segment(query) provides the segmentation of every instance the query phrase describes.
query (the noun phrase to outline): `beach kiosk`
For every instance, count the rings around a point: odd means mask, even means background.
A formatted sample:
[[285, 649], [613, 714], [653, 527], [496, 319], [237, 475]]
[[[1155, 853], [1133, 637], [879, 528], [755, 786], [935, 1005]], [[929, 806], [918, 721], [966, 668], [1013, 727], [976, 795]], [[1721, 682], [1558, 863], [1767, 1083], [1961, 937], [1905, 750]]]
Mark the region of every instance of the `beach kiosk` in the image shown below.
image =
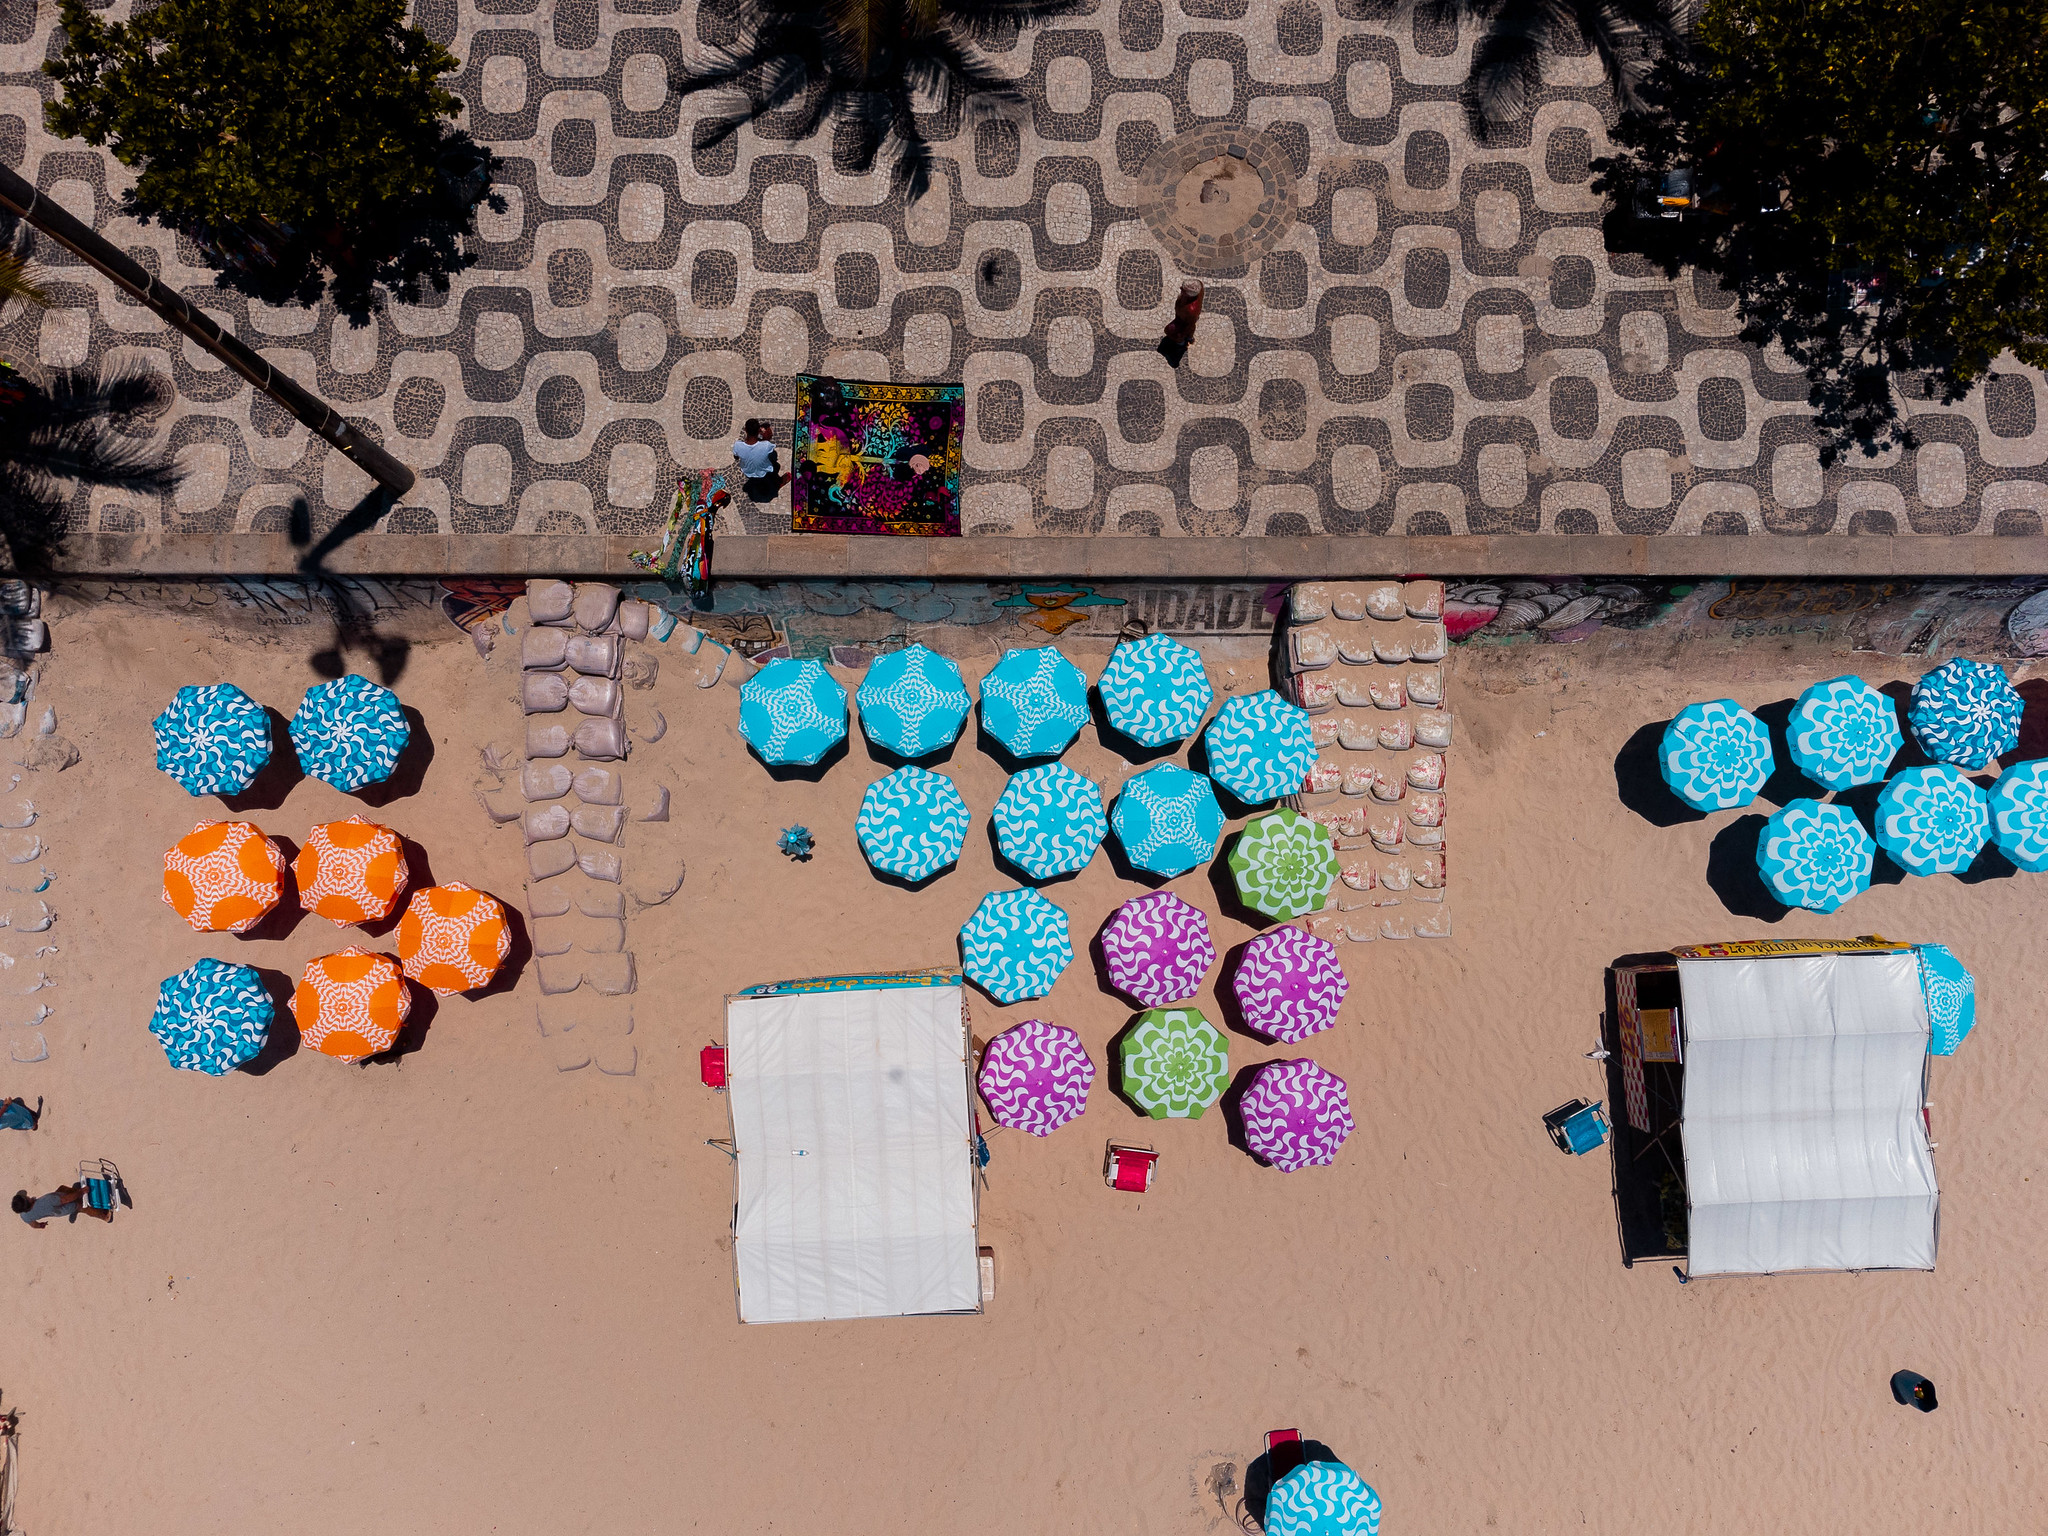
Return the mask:
[[968, 1018], [961, 975], [944, 970], [817, 978], [755, 987], [727, 999], [727, 1083], [736, 1184], [734, 1243], [738, 1313], [747, 1324], [981, 1311]]
[[1651, 1133], [1659, 1081], [1676, 1094], [1685, 1188], [1689, 1275], [1935, 1267], [1939, 1201], [1925, 1102], [1930, 1023], [1916, 947], [1867, 937], [1848, 941], [1761, 941], [1679, 947], [1663, 962], [1616, 966], [1616, 1006], [1625, 1112], [1634, 1130]]

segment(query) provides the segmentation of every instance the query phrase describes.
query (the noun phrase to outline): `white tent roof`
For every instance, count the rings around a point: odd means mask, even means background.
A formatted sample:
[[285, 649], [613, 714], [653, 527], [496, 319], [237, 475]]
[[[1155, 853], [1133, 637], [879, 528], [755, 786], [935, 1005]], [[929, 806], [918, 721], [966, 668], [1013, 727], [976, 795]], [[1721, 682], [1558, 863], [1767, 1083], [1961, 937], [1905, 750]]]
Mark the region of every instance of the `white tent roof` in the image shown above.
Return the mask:
[[1689, 1200], [1690, 1271], [1695, 1274], [1934, 1267], [1939, 1194], [1921, 1106], [1929, 1031], [1916, 953], [1679, 960], [1685, 1059], [1682, 1135]]
[[727, 1046], [738, 1185], [735, 1245], [741, 1319], [750, 1323], [980, 1310], [968, 1079], [968, 1043], [958, 984], [869, 990], [816, 991], [730, 1000]]

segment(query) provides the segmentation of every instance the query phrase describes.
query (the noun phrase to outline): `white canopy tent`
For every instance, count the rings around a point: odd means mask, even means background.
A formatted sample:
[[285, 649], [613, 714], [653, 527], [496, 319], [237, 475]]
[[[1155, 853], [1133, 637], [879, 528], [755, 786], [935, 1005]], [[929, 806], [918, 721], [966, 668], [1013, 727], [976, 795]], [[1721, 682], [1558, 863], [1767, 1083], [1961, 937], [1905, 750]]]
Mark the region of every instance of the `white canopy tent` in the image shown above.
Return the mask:
[[1900, 952], [1680, 960], [1684, 1070], [1682, 1138], [1689, 1203], [1689, 1270], [1694, 1275], [1882, 1268], [1933, 1269], [1936, 1256], [1939, 1196], [1923, 1107], [1929, 1027], [1916, 953]]
[[740, 1318], [746, 1323], [980, 1311], [981, 1301], [968, 1070], [969, 1042], [959, 978], [906, 976], [782, 984], [727, 1000], [727, 1051], [737, 1190], [734, 1232]]

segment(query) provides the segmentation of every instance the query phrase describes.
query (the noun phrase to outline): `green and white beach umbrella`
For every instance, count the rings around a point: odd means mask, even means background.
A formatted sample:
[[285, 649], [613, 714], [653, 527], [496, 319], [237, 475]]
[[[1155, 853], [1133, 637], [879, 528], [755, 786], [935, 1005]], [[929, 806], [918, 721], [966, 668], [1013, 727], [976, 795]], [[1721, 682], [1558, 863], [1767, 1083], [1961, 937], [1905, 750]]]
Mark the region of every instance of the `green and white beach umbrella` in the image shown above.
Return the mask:
[[1221, 1097], [1230, 1080], [1227, 1039], [1196, 1008], [1183, 1006], [1145, 1011], [1123, 1037], [1119, 1050], [1123, 1095], [1150, 1117], [1197, 1119]]
[[1283, 809], [1252, 818], [1236, 841], [1227, 859], [1239, 895], [1246, 905], [1267, 916], [1284, 920], [1322, 909], [1339, 874], [1335, 852], [1328, 829], [1294, 811]]

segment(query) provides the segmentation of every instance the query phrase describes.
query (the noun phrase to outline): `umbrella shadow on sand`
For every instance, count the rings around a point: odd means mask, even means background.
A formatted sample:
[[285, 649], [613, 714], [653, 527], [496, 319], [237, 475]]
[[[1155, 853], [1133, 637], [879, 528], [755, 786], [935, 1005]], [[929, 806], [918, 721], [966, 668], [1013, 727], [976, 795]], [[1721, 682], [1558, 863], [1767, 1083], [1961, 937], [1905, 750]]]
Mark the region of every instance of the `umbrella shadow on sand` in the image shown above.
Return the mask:
[[1271, 1163], [1250, 1150], [1246, 1135], [1242, 1109], [1242, 1100], [1263, 1068], [1272, 1063], [1262, 1060], [1242, 1068], [1234, 1077], [1230, 1085], [1221, 1096], [1216, 1107], [1223, 1117], [1229, 1144], [1237, 1150], [1246, 1154], [1262, 1167], [1272, 1167]]
[[231, 814], [239, 817], [249, 812], [281, 809], [292, 789], [306, 778], [295, 752], [289, 733], [289, 720], [275, 708], [263, 706], [272, 744], [270, 758], [245, 789], [237, 794], [219, 796], [221, 803]]
[[1643, 725], [1625, 743], [1613, 762], [1617, 792], [1624, 807], [1656, 827], [1665, 828], [1705, 820], [1704, 814], [1686, 805], [1670, 788], [1662, 776], [1659, 755], [1661, 741], [1670, 719]]
[[1242, 835], [1241, 831], [1235, 834], [1226, 834], [1225, 846], [1219, 846], [1218, 856], [1211, 861], [1208, 871], [1209, 880], [1222, 917], [1262, 931], [1273, 927], [1282, 921], [1250, 907], [1241, 897], [1228, 861], [1228, 850], [1234, 847], [1233, 837]]
[[272, 999], [274, 1015], [263, 1050], [236, 1070], [255, 1077], [263, 1077], [297, 1053], [300, 1046], [300, 1036], [295, 1017], [289, 1006], [294, 987], [292, 979], [282, 972], [256, 967], [257, 977]]
[[1715, 836], [1710, 844], [1706, 873], [1707, 883], [1729, 913], [1770, 923], [1780, 922], [1791, 910], [1780, 903], [1763, 880], [1757, 866], [1757, 844], [1768, 818], [1760, 814], [1749, 814], [1732, 821]]
[[1799, 797], [1818, 799], [1827, 793], [1826, 789], [1807, 778], [1794, 761], [1789, 745], [1789, 717], [1798, 704], [1796, 698], [1787, 698], [1758, 708], [1752, 712], [1768, 733], [1774, 760], [1773, 771], [1758, 791], [1758, 797], [1779, 808]]
[[434, 744], [419, 711], [409, 706], [400, 705], [409, 727], [407, 742], [391, 773], [382, 780], [364, 786], [352, 792], [353, 797], [369, 808], [382, 808], [395, 801], [418, 793], [435, 754]]
[[1318, 1461], [1342, 1464], [1340, 1457], [1325, 1443], [1310, 1438], [1283, 1443], [1263, 1452], [1247, 1465], [1244, 1475], [1243, 1508], [1262, 1528], [1272, 1488], [1277, 1481], [1305, 1463]]

